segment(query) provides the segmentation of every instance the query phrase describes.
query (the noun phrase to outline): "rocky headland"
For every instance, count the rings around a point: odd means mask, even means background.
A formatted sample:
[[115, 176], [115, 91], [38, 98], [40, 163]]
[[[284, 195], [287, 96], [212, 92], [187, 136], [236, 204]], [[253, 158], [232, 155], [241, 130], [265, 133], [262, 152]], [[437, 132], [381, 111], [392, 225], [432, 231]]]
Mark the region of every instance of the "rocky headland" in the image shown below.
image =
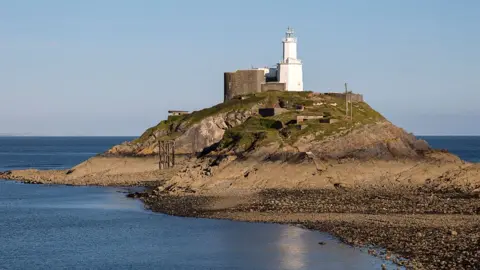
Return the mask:
[[[352, 103], [353, 117], [346, 117], [345, 97], [317, 93], [266, 92], [243, 96], [212, 107], [185, 115], [173, 116], [149, 129], [136, 140], [119, 145], [66, 171], [49, 171], [27, 170], [0, 173], [0, 178], [38, 183], [84, 185], [147, 185], [152, 187], [147, 192], [129, 195], [140, 198], [154, 211], [183, 216], [218, 218], [260, 222], [273, 222], [294, 224], [329, 232], [352, 245], [387, 248], [381, 255], [372, 248], [371, 252], [409, 268], [428, 269], [478, 269], [480, 264], [480, 238], [478, 218], [480, 211], [480, 164], [468, 163], [445, 151], [431, 149], [427, 142], [420, 140], [391, 123], [364, 102]], [[158, 144], [159, 140], [174, 140], [176, 145], [176, 164], [173, 169], [158, 170]], [[272, 115], [259, 115], [259, 108], [277, 108]]]

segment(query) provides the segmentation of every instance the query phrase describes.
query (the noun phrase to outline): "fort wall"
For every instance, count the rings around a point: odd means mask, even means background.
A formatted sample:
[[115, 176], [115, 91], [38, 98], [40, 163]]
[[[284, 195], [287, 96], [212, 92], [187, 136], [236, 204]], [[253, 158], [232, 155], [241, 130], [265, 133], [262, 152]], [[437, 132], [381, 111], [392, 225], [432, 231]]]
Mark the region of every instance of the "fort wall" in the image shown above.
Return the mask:
[[265, 70], [238, 70], [234, 72], [228, 72], [224, 73], [224, 101], [228, 101], [236, 96], [259, 92], [263, 91], [262, 90], [262, 86], [265, 82]]
[[286, 90], [286, 86], [285, 83], [273, 82], [268, 82], [266, 83], [261, 85], [261, 90], [262, 92], [271, 91], [284, 91]]
[[[362, 94], [350, 93], [348, 93], [348, 99], [353, 102], [364, 102], [364, 99]], [[327, 95], [333, 96], [339, 98], [345, 99], [345, 93], [324, 93]]]

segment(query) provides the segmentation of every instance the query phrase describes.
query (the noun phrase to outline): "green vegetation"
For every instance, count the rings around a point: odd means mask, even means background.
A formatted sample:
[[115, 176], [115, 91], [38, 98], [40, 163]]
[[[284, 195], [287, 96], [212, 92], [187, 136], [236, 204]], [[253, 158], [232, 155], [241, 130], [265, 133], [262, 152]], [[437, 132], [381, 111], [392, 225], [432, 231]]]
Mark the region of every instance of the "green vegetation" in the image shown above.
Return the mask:
[[278, 141], [280, 138], [278, 131], [275, 127], [278, 121], [272, 119], [268, 119], [256, 117], [251, 117], [246, 121], [242, 124], [234, 128], [227, 130], [222, 140], [219, 145], [219, 149], [226, 149], [235, 147], [239, 150], [247, 151], [255, 146], [258, 146], [268, 144], [268, 143]]
[[144, 142], [150, 138], [154, 133], [155, 131], [167, 128], [169, 124], [168, 120], [163, 120], [165, 121], [161, 121], [157, 126], [152, 127], [148, 129], [138, 138], [133, 141], [133, 143], [140, 143]]
[[215, 105], [215, 106], [198, 111], [193, 112], [186, 117], [185, 120], [190, 125], [194, 124], [208, 117], [213, 116], [217, 114], [226, 112], [242, 110], [250, 109], [253, 105], [257, 104], [264, 99], [264, 97], [250, 96], [243, 100], [238, 99], [234, 99], [226, 102]]
[[[237, 127], [227, 130], [219, 145], [219, 149], [230, 149], [234, 148], [246, 151], [255, 146], [262, 145], [272, 142], [292, 144], [302, 137], [307, 136], [313, 136], [317, 141], [341, 132], [347, 132], [352, 129], [367, 124], [376, 122], [384, 119], [381, 115], [365, 103], [361, 102], [353, 104], [353, 120], [345, 116], [345, 99], [340, 96], [318, 94], [310, 92], [296, 92], [271, 91], [246, 95], [241, 99], [235, 99], [186, 115], [172, 116], [146, 131], [134, 143], [142, 143], [149, 139], [153, 134], [158, 132], [161, 137], [173, 139], [181, 135], [192, 125], [199, 122], [208, 117], [216, 115], [235, 111], [250, 110], [254, 107], [284, 107], [289, 111], [270, 117], [253, 116]], [[335, 119], [336, 123], [321, 123], [318, 119], [307, 120], [300, 124], [296, 123], [297, 116], [322, 116], [326, 119]], [[296, 110], [297, 105], [304, 105], [304, 110]]]
[[212, 107], [190, 113], [191, 114], [176, 116], [169, 116], [167, 120], [164, 120], [155, 126], [148, 129], [137, 139], [132, 142], [135, 143], [142, 143], [149, 139], [155, 132], [164, 131], [165, 134], [163, 138], [173, 139], [179, 136], [182, 132], [175, 132], [175, 130], [178, 126], [183, 125], [183, 130], [198, 122], [208, 117], [223, 113], [232, 111], [245, 110], [249, 109], [260, 102], [265, 99], [265, 96], [256, 96], [252, 95], [243, 100], [236, 99], [223, 103], [218, 104]]
[[[310, 136], [318, 141], [341, 132], [346, 133], [355, 128], [384, 119], [381, 115], [365, 103], [361, 102], [353, 104], [353, 120], [345, 116], [345, 99], [335, 96], [314, 94], [307, 92], [294, 93], [290, 92], [269, 92], [264, 93], [254, 94], [258, 97], [265, 97], [265, 105], [270, 106], [275, 105], [280, 106], [280, 102], [285, 107], [292, 107], [289, 111], [270, 117], [261, 118], [257, 117], [252, 117], [241, 125], [227, 131], [219, 146], [219, 149], [227, 149], [236, 148], [240, 150], [247, 150], [254, 146], [264, 145], [273, 142], [275, 142], [281, 145], [285, 143], [290, 144], [294, 144], [300, 137]], [[325, 120], [332, 119], [338, 122], [328, 123], [321, 123], [319, 119], [306, 120], [302, 123], [296, 123], [297, 116], [323, 116]], [[296, 111], [294, 106], [300, 104], [305, 106], [303, 111]], [[285, 127], [277, 130], [278, 122], [282, 122]]]
[[279, 105], [282, 103], [287, 107], [295, 108], [293, 107], [296, 105], [312, 106], [313, 102], [309, 97], [312, 93], [311, 91], [298, 92], [274, 91], [270, 91], [266, 92], [258, 93], [247, 95], [250, 96], [254, 96], [260, 98], [265, 98], [265, 105], [270, 106], [275, 104]]

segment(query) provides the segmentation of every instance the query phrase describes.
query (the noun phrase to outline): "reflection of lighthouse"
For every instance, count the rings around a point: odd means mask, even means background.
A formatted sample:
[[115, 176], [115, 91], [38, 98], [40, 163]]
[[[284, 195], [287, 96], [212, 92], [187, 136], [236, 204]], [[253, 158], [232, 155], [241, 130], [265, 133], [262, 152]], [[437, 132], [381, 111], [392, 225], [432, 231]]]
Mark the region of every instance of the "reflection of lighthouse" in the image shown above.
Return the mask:
[[280, 248], [282, 255], [282, 269], [291, 269], [296, 270], [305, 267], [305, 259], [306, 245], [304, 241], [302, 236], [306, 231], [302, 229], [295, 227], [289, 226], [285, 226], [280, 236], [279, 243]]

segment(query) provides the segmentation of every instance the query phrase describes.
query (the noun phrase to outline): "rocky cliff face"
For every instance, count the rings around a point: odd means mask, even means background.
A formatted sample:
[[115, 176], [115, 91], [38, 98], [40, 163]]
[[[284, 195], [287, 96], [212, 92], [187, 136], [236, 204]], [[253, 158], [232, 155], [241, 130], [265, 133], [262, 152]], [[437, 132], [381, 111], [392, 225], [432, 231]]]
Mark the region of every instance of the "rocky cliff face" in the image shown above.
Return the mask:
[[235, 127], [246, 121], [254, 112], [247, 110], [245, 111], [235, 111], [227, 113], [222, 113], [215, 116], [206, 118], [199, 123], [194, 125], [190, 128], [182, 135], [175, 140], [176, 142], [178, 153], [185, 153], [200, 152], [209, 147], [217, 143], [222, 139], [224, 134], [227, 129]]
[[306, 152], [312, 152], [318, 157], [335, 159], [349, 157], [362, 159], [377, 158], [389, 159], [396, 158], [417, 158], [421, 157], [423, 152], [430, 150], [428, 143], [423, 140], [418, 140], [415, 136], [396, 126], [387, 121], [381, 121], [374, 124], [369, 124], [362, 127], [351, 130], [346, 130], [335, 135], [326, 138], [320, 141], [316, 141], [313, 136], [306, 136], [299, 140], [295, 145], [299, 151]]
[[[93, 158], [69, 170], [51, 174], [40, 172], [10, 172], [0, 176], [9, 179], [28, 179], [48, 183], [104, 184], [115, 183], [128, 183], [148, 179], [165, 182], [165, 189], [169, 191], [195, 190], [212, 192], [233, 190], [237, 191], [267, 188], [313, 187], [317, 188], [366, 184], [416, 183], [422, 185], [430, 179], [428, 183], [438, 189], [453, 187], [451, 180], [457, 177], [463, 181], [457, 185], [468, 190], [477, 190], [480, 186], [470, 182], [468, 187], [463, 183], [479, 174], [478, 166], [468, 168], [455, 156], [431, 150], [428, 144], [389, 122], [365, 103], [361, 102], [352, 105], [356, 113], [351, 117], [345, 117], [345, 104], [343, 99], [320, 94], [280, 92], [282, 93], [265, 93], [227, 102], [184, 116], [170, 118], [149, 129], [136, 140], [115, 146], [100, 157]], [[194, 157], [190, 155], [180, 156], [176, 165], [171, 171], [158, 169], [158, 140], [175, 140], [177, 154], [203, 153]], [[280, 106], [281, 100], [304, 105], [302, 110], [287, 108], [280, 114], [264, 117], [258, 116], [258, 107]], [[303, 116], [317, 116], [316, 120], [297, 121]], [[318, 121], [325, 118], [336, 121]]]
[[213, 145], [221, 140], [226, 130], [237, 126], [243, 123], [256, 112], [252, 108], [251, 110], [237, 110], [225, 113], [221, 113], [207, 117], [195, 124], [188, 126], [184, 122], [172, 124], [168, 129], [160, 129], [154, 132], [148, 139], [143, 142], [126, 142], [120, 145], [115, 146], [106, 153], [106, 155], [123, 156], [146, 156], [158, 153], [158, 138], [174, 134], [178, 135], [174, 138], [176, 145], [176, 153], [181, 154], [199, 153], [206, 148]]
[[[422, 158], [422, 153], [430, 149], [427, 143], [416, 138], [386, 120], [377, 112], [363, 102], [352, 104], [355, 111], [353, 119], [345, 118], [345, 101], [340, 97], [310, 93], [269, 92], [248, 96], [242, 100], [234, 100], [178, 118], [171, 118], [148, 130], [137, 140], [116, 146], [104, 154], [108, 156], [150, 156], [158, 153], [158, 139], [167, 139], [176, 141], [176, 154], [206, 153], [213, 151], [217, 154], [233, 153], [248, 156], [253, 156], [261, 152], [262, 156], [269, 155], [263, 150], [269, 144], [268, 150], [273, 155], [287, 153], [310, 153], [322, 159], [357, 158], [363, 159], [376, 158], [386, 159], [399, 158]], [[262, 106], [281, 106], [287, 101], [293, 104], [302, 104], [305, 109], [300, 111], [293, 108], [285, 109], [282, 114], [266, 117], [260, 117], [257, 110]], [[327, 117], [335, 120], [334, 124], [313, 120], [296, 123], [297, 118], [305, 115], [316, 116], [320, 118]]]

